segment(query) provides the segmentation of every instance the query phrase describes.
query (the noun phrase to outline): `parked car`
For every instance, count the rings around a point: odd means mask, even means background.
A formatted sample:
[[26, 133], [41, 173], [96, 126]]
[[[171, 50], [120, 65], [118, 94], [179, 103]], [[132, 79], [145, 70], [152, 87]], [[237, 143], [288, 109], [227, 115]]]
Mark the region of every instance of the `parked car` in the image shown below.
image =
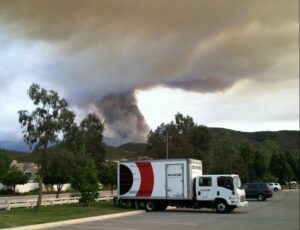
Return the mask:
[[246, 194], [246, 198], [255, 198], [259, 201], [264, 201], [268, 198], [272, 197], [273, 195], [273, 191], [271, 187], [266, 183], [246, 183], [242, 185], [245, 190]]
[[295, 181], [290, 181], [289, 184], [289, 188], [297, 188], [297, 182]]
[[268, 184], [272, 189], [273, 191], [277, 191], [281, 190], [281, 185], [278, 183], [268, 183]]

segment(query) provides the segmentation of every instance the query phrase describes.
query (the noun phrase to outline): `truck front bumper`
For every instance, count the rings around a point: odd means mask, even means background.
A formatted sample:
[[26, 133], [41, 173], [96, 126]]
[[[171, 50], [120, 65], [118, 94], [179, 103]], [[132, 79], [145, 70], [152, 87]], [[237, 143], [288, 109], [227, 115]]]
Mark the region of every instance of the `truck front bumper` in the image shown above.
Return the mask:
[[239, 202], [237, 203], [237, 207], [243, 207], [248, 206], [248, 202], [246, 201], [242, 201], [244, 202]]

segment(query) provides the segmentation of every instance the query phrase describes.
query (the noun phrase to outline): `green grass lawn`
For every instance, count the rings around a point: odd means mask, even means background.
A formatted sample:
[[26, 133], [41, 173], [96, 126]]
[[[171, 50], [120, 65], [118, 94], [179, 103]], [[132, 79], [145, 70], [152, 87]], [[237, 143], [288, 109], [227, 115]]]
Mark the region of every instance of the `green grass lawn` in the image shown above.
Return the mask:
[[87, 217], [124, 212], [134, 210], [129, 208], [121, 207], [114, 207], [112, 201], [102, 201], [91, 207], [86, 207], [79, 204], [61, 205], [42, 207], [38, 213], [34, 212], [34, 209], [28, 209], [22, 208], [12, 209], [9, 211], [4, 210], [0, 210], [0, 228], [5, 228], [36, 224], [52, 222], [73, 219]]

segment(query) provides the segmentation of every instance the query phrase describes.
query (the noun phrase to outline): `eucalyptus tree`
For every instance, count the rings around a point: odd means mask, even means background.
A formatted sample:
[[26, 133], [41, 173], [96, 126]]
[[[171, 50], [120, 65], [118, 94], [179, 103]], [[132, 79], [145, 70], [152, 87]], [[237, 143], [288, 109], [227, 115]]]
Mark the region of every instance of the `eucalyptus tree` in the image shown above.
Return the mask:
[[211, 137], [207, 127], [202, 125], [198, 125], [194, 122], [192, 117], [188, 116], [184, 116], [180, 113], [175, 114], [175, 122], [171, 121], [170, 123], [166, 124], [162, 123], [156, 130], [150, 130], [147, 141], [147, 148], [146, 150], [151, 157], [156, 158], [164, 158], [167, 154], [168, 158], [191, 157], [201, 159], [202, 155], [207, 154], [210, 147], [211, 141]]
[[71, 125], [68, 132], [66, 134], [64, 143], [66, 147], [74, 153], [74, 155], [78, 155], [82, 150], [84, 148], [85, 153], [90, 155], [94, 159], [97, 169], [98, 173], [100, 173], [102, 166], [105, 161], [105, 151], [103, 141], [103, 137], [104, 125], [100, 118], [95, 114], [89, 114], [81, 121], [79, 126], [75, 124]]
[[81, 139], [80, 143], [85, 146], [86, 153], [90, 154], [91, 156], [95, 161], [98, 172], [102, 171], [101, 170], [102, 165], [105, 160], [105, 153], [103, 141], [103, 137], [104, 125], [99, 117], [95, 114], [88, 114], [80, 124], [79, 131], [80, 129], [81, 135]]
[[29, 112], [26, 110], [19, 110], [19, 121], [21, 125], [24, 140], [27, 144], [41, 155], [38, 163], [40, 168], [39, 173], [39, 194], [37, 202], [36, 211], [38, 211], [40, 207], [42, 199], [42, 191], [44, 168], [46, 167], [47, 159], [47, 149], [50, 144], [58, 142], [59, 135], [63, 136], [70, 128], [73, 125], [75, 114], [69, 110], [67, 102], [59, 97], [58, 93], [52, 90], [48, 91], [36, 84], [32, 84], [28, 91], [29, 98], [33, 101], [34, 107], [33, 111]]

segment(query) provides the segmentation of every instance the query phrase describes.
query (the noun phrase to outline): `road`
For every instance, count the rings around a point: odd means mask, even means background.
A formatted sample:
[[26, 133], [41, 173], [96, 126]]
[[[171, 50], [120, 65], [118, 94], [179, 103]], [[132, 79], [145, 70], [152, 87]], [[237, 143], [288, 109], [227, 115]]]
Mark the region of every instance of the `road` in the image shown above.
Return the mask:
[[[0, 204], [2, 203], [6, 203], [7, 199], [8, 200], [12, 201], [11, 200], [15, 201], [20, 200], [37, 200], [38, 195], [27, 195], [23, 196], [6, 196], [0, 197]], [[107, 196], [111, 195], [111, 192], [109, 191], [100, 191], [100, 196]], [[44, 193], [43, 198], [55, 198], [56, 196], [56, 194], [45, 194]], [[63, 193], [59, 195], [60, 198], [69, 197], [71, 196], [71, 193]]]
[[234, 229], [253, 230], [253, 229], [257, 230], [261, 229], [266, 230], [281, 230], [285, 229], [294, 230], [299, 230], [299, 190], [290, 190], [275, 193], [273, 198], [269, 199], [265, 202], [259, 202], [255, 200], [251, 200], [248, 207], [240, 208], [229, 214], [220, 214], [214, 213], [210, 210], [185, 210], [173, 209], [162, 212], [154, 212], [133, 216], [92, 222], [66, 226], [63, 227], [51, 228], [53, 230], [88, 229], [111, 230], [151, 230], [155, 229], [172, 230], [190, 230], [199, 229], [203, 230], [226, 229], [230, 230]]

